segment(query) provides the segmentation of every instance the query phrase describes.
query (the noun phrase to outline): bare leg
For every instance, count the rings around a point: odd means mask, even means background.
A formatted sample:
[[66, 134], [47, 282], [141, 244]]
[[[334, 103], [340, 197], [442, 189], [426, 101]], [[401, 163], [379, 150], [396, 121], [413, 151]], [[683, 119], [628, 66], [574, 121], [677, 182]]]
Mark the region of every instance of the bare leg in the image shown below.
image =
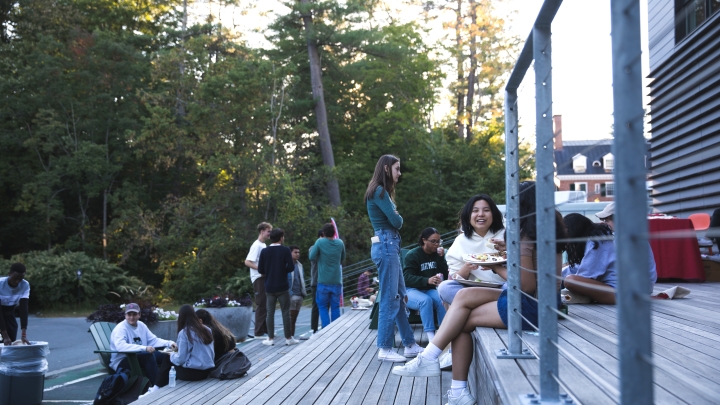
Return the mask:
[[[497, 301], [501, 293], [499, 289], [478, 287], [474, 288], [465, 288], [458, 292], [441, 325], [432, 342], [438, 348], [443, 349], [464, 331], [471, 331], [477, 326], [500, 327], [505, 327], [497, 313]], [[494, 307], [495, 316], [487, 320], [483, 319], [489, 312], [491, 315]], [[482, 310], [472, 317], [472, 323], [467, 322], [471, 320], [471, 314], [476, 310]], [[455, 358], [456, 347], [453, 350], [453, 362]]]
[[458, 335], [452, 342], [453, 349], [452, 356], [453, 361], [452, 378], [453, 380], [464, 381], [468, 380], [469, 369], [473, 356], [473, 342], [471, 334], [463, 332]]
[[[568, 275], [564, 280], [565, 287], [572, 292], [586, 296], [599, 303], [613, 305], [616, 303], [616, 299], [614, 291], [610, 286], [597, 280], [575, 275]], [[603, 291], [594, 287], [605, 287], [608, 291]]]

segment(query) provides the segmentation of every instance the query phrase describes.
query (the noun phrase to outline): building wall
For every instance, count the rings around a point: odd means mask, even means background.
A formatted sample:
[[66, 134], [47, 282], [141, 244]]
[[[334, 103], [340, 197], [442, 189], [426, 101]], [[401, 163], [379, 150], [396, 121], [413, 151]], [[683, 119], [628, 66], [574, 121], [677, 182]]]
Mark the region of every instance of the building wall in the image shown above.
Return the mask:
[[[658, 211], [683, 217], [696, 212], [709, 212], [720, 207], [720, 14], [714, 14], [697, 29], [675, 45], [674, 29], [665, 25], [674, 18], [674, 0], [649, 0], [649, 32], [651, 67], [651, 101], [650, 106], [651, 124], [650, 154], [653, 208]], [[673, 37], [668, 43], [666, 31]]]

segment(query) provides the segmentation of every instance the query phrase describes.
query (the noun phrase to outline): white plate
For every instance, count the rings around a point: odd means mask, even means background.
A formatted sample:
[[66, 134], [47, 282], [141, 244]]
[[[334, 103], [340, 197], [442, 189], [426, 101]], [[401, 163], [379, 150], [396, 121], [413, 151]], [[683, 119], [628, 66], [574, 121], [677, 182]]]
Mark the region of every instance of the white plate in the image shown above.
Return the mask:
[[483, 254], [463, 254], [462, 257], [463, 261], [470, 263], [483, 265], [502, 264], [508, 260], [500, 256], [496, 256], [492, 253], [487, 253], [490, 259], [491, 260], [480, 260], [475, 257]]
[[467, 287], [479, 287], [498, 288], [502, 287], [502, 283], [489, 282], [483, 281], [461, 280], [456, 279], [455, 281], [456, 281], [460, 284]]

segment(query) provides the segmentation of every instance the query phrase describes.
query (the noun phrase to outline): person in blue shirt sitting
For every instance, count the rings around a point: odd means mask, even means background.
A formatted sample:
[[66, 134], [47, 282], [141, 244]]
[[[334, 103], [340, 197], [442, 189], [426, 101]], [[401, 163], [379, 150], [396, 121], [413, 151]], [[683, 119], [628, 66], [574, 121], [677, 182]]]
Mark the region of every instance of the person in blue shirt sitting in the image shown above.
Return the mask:
[[616, 256], [615, 244], [612, 239], [613, 231], [606, 223], [595, 223], [581, 214], [573, 213], [566, 215], [563, 219], [569, 238], [606, 238], [606, 240], [589, 240], [572, 242], [567, 244], [567, 253], [569, 266], [563, 269], [564, 285], [572, 293], [587, 297], [592, 301], [602, 304], [616, 304], [615, 289], [617, 285]]

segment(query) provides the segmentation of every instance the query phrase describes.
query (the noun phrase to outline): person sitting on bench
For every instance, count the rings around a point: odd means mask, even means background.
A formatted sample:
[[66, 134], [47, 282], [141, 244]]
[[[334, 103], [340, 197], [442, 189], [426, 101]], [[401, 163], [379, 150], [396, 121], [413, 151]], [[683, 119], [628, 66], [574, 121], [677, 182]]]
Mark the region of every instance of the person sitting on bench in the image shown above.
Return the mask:
[[[140, 319], [140, 308], [138, 304], [134, 303], [126, 304], [125, 311], [125, 320], [117, 325], [113, 330], [111, 334], [111, 342], [110, 349], [114, 351], [129, 352], [144, 352], [137, 355], [138, 363], [151, 383], [154, 383], [158, 375], [159, 365], [163, 359], [163, 355], [155, 351], [155, 347], [168, 347], [177, 348], [175, 342], [169, 340], [161, 339], [155, 336]], [[130, 369], [130, 363], [125, 354], [121, 353], [113, 353], [111, 358], [110, 367], [116, 371], [121, 368]], [[154, 391], [158, 387], [152, 386], [149, 391]]]

